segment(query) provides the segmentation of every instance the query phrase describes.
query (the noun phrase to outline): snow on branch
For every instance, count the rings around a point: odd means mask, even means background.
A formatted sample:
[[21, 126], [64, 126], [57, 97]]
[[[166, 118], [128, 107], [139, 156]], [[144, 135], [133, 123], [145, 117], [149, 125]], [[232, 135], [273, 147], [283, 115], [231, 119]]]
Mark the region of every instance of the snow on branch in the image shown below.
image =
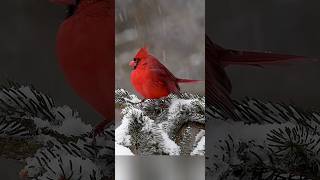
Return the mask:
[[0, 92], [0, 143], [2, 146], [0, 148], [1, 156], [15, 159], [22, 160], [27, 164], [20, 173], [21, 178], [26, 179], [71, 179], [69, 180], [88, 179], [109, 179], [113, 177], [114, 169], [114, 125], [110, 125], [104, 132], [102, 136], [97, 137], [95, 142], [91, 136], [92, 127], [81, 120], [78, 113], [67, 106], [56, 106], [54, 100], [47, 95], [38, 91], [34, 88], [29, 86], [24, 86], [14, 83], [10, 83], [1, 87]]
[[[116, 128], [116, 143], [121, 149], [116, 149], [116, 154], [122, 154], [122, 150], [124, 146], [132, 151], [128, 154], [143, 155], [190, 155], [197, 146], [200, 139], [196, 139], [196, 135], [201, 131], [204, 137], [205, 111], [205, 98], [201, 96], [184, 93], [179, 98], [175, 95], [170, 95], [165, 98], [157, 100], [147, 100], [143, 102], [136, 96], [122, 89], [118, 89], [115, 93], [116, 97], [116, 102], [122, 109], [122, 118], [120, 126]], [[193, 155], [204, 155], [204, 147], [202, 147], [201, 153], [193, 153]]]
[[242, 101], [237, 102], [237, 112], [242, 121], [235, 121], [222, 117], [218, 111], [213, 107], [206, 107], [210, 114], [207, 118], [207, 127], [211, 141], [206, 146], [210, 149], [206, 163], [207, 167], [207, 178], [223, 180], [233, 179], [320, 179], [320, 144], [320, 134], [319, 127], [320, 119], [319, 112], [306, 111], [292, 105], [288, 105], [279, 103], [265, 102], [249, 98]]

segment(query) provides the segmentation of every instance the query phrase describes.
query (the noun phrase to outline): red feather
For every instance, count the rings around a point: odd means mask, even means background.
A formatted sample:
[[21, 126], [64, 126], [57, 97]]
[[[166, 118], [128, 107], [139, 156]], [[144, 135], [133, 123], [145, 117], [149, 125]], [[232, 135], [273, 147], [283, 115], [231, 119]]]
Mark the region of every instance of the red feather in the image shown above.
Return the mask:
[[76, 9], [75, 14], [64, 21], [59, 30], [57, 37], [57, 53], [60, 65], [64, 73], [67, 80], [77, 94], [83, 98], [88, 103], [99, 113], [104, 117], [106, 123], [114, 120], [114, 88], [115, 90], [114, 81], [115, 70], [114, 55], [115, 44], [114, 35], [115, 34], [114, 27], [115, 18], [114, 15], [114, 0], [82, 0]]
[[148, 99], [157, 99], [168, 96], [170, 93], [179, 94], [180, 92], [180, 88], [178, 83], [191, 83], [198, 82], [198, 80], [194, 80], [182, 79], [176, 78], [164, 65], [160, 63], [158, 59], [153, 56], [149, 54], [148, 50], [145, 48], [141, 48], [136, 55], [133, 61], [130, 62], [130, 66], [134, 69], [131, 74], [131, 82], [137, 92], [145, 98]]

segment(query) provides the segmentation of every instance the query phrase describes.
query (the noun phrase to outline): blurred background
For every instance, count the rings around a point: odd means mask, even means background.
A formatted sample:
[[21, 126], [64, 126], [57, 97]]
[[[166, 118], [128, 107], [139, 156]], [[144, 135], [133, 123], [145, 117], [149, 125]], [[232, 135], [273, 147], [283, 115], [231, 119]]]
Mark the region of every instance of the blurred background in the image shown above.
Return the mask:
[[[206, 32], [213, 41], [223, 47], [244, 50], [256, 50], [307, 56], [320, 58], [320, 22], [319, 24], [320, 15], [319, 11], [320, 1], [316, 0], [262, 0], [258, 1], [252, 0], [235, 0], [213, 1], [206, 0]], [[263, 68], [259, 68], [246, 66], [231, 66], [226, 69], [233, 85], [232, 96], [235, 100], [240, 100], [246, 97], [250, 97], [265, 101], [291, 103], [302, 109], [315, 110], [320, 111], [320, 86], [319, 82], [320, 72], [320, 62], [314, 63], [299, 63], [291, 65], [271, 66]], [[212, 165], [210, 158], [215, 152], [214, 150], [215, 142], [236, 133], [240, 139], [243, 137], [259, 137], [264, 135], [265, 125], [260, 129], [253, 125], [249, 127], [241, 124], [231, 124], [214, 121], [207, 121], [206, 126], [206, 154], [209, 160], [205, 161], [209, 166]], [[275, 124], [274, 129], [281, 125]]]
[[138, 157], [134, 157], [116, 156], [115, 160], [116, 166], [115, 174], [116, 173], [115, 179], [118, 180], [180, 180], [205, 180], [205, 157], [177, 156], [160, 156]]
[[[318, 8], [320, 5], [320, 1], [314, 0], [305, 1], [301, 0], [262, 0], [258, 1], [250, 0], [226, 0], [222, 1], [206, 1], [206, 32], [214, 42], [224, 47], [229, 48], [245, 50], [252, 50], [269, 51], [320, 58], [320, 15]], [[292, 103], [300, 107], [320, 110], [320, 86], [319, 82], [320, 72], [320, 61], [317, 63], [299, 63], [296, 65], [271, 66], [264, 68], [260, 68], [245, 66], [231, 66], [226, 69], [233, 85], [232, 97], [236, 99], [242, 99], [246, 97], [253, 97], [268, 101]]]
[[17, 0], [4, 0], [0, 7], [0, 40], [0, 83], [7, 79], [26, 84], [31, 84], [39, 90], [50, 95], [59, 105], [68, 105], [72, 108], [79, 111], [83, 120], [94, 125], [102, 119], [93, 109], [77, 96], [64, 79], [63, 74], [58, 65], [55, 50], [56, 33], [60, 25], [64, 20], [66, 12], [64, 7], [55, 5], [46, 0], [29, 0], [25, 1]]
[[[205, 0], [116, 0], [116, 88], [122, 88], [134, 92], [130, 80], [131, 67], [127, 64], [132, 60], [139, 49], [145, 46], [149, 47], [150, 53], [157, 57], [176, 77], [204, 80], [205, 74], [204, 46], [205, 20]], [[187, 92], [196, 93], [204, 95], [204, 83], [191, 84], [183, 85], [182, 91]]]
[[[55, 55], [55, 41], [56, 33], [60, 24], [64, 20], [65, 14], [65, 8], [51, 4], [48, 0], [7, 0], [1, 1], [0, 12], [0, 66], [0, 83], [7, 79], [26, 84], [31, 84], [39, 90], [52, 96], [58, 105], [68, 105], [74, 109], [79, 111], [83, 120], [94, 125], [102, 119], [93, 109], [77, 96], [65, 81], [62, 72], [57, 63], [57, 59]], [[0, 158], [0, 175], [1, 179], [14, 180], [19, 180], [18, 174], [22, 167], [24, 166], [22, 162]]]

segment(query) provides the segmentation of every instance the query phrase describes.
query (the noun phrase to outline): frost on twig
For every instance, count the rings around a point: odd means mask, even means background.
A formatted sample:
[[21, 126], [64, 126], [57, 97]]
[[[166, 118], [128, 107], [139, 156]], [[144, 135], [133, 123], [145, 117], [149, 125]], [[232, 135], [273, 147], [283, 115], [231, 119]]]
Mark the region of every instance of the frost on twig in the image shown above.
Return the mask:
[[[205, 118], [205, 98], [200, 96], [185, 93], [178, 97], [174, 95], [170, 95], [165, 98], [157, 100], [147, 100], [143, 102], [134, 95], [122, 89], [118, 89], [116, 92], [116, 102], [122, 109], [122, 118], [120, 126], [116, 128], [116, 144], [129, 148], [133, 154], [140, 155], [189, 155], [196, 148], [194, 145], [196, 140], [196, 136], [200, 131], [204, 131]], [[198, 155], [204, 155], [204, 148], [203, 153]]]
[[19, 85], [20, 84], [11, 83], [1, 87], [0, 92], [0, 151], [2, 157], [22, 160], [27, 164], [20, 173], [21, 178], [26, 179], [107, 179], [113, 177], [114, 163], [114, 126], [112, 125], [105, 130], [102, 136], [97, 137], [95, 144], [91, 136], [92, 127], [81, 120], [78, 113], [74, 111], [68, 106], [56, 106], [52, 98], [45, 94], [38, 91], [32, 87]]

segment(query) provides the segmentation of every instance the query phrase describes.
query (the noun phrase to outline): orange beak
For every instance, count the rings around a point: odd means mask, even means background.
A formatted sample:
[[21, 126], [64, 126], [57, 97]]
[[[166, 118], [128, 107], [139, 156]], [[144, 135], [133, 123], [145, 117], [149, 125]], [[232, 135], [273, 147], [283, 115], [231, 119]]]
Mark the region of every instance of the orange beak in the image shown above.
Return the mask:
[[132, 69], [134, 69], [136, 65], [136, 62], [134, 61], [130, 61], [130, 63], [129, 64]]

